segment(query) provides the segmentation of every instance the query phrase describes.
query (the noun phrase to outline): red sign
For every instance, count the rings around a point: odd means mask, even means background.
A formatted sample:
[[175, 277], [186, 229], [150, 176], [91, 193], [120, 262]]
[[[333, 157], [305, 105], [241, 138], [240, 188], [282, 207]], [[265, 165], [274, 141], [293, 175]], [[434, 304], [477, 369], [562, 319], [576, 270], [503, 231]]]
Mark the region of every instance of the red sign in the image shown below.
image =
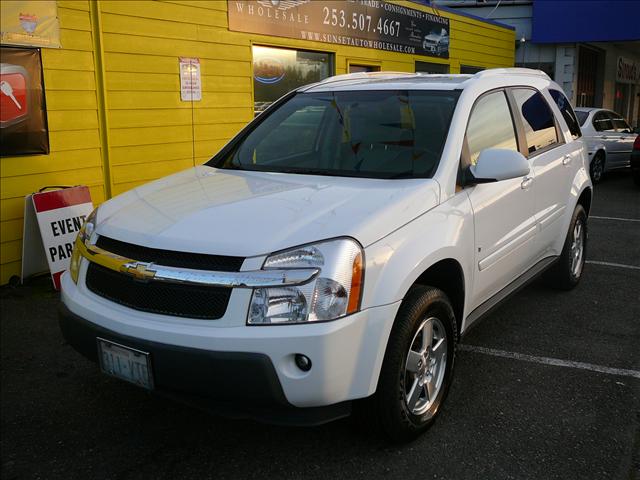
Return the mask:
[[75, 239], [87, 216], [93, 209], [89, 188], [82, 186], [34, 194], [32, 199], [36, 214], [44, 248], [55, 288], [60, 289], [60, 276], [69, 266]]
[[22, 67], [14, 65], [10, 65], [3, 68], [0, 74], [0, 121], [3, 125], [16, 123], [28, 115], [27, 84], [26, 72]]

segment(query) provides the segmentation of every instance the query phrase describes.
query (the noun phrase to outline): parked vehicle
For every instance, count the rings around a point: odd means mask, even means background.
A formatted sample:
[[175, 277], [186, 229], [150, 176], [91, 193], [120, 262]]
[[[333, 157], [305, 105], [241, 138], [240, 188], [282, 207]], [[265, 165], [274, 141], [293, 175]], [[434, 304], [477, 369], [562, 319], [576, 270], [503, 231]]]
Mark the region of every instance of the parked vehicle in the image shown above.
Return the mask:
[[559, 86], [541, 72], [523, 69], [486, 70], [471, 77], [391, 73], [362, 73], [334, 77], [289, 93], [255, 119], [207, 163], [148, 184], [105, 202], [91, 214], [77, 239], [70, 270], [62, 276], [61, 330], [70, 345], [100, 365], [104, 372], [154, 391], [185, 398], [226, 414], [284, 423], [317, 424], [355, 413], [397, 441], [409, 440], [426, 429], [435, 418], [450, 386], [459, 338], [469, 327], [511, 294], [543, 272], [549, 285], [571, 290], [582, 278], [592, 191], [586, 153], [574, 113]]
[[634, 142], [632, 151], [630, 164], [634, 181], [636, 185], [640, 186], [640, 135], [636, 137]]
[[583, 108], [579, 107], [575, 109], [578, 117], [583, 135], [587, 145], [590, 162], [590, 175], [594, 183], [600, 182], [605, 172], [613, 169], [629, 167], [632, 148], [637, 136], [622, 116], [612, 111], [596, 108]]

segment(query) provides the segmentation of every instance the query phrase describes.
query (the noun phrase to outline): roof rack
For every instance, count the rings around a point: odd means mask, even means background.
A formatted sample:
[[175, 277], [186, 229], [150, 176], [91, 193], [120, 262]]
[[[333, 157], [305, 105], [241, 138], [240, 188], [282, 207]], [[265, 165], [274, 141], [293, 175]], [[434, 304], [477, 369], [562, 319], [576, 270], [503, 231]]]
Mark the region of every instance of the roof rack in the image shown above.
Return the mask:
[[362, 72], [343, 74], [339, 74], [317, 82], [317, 84], [324, 84], [342, 81], [352, 80], [364, 78], [386, 77], [403, 76], [412, 76], [416, 74], [409, 72], [385, 71], [378, 71], [376, 72]]
[[551, 78], [544, 72], [540, 70], [534, 69], [523, 68], [515, 67], [510, 68], [496, 68], [483, 70], [473, 75], [474, 78], [481, 78], [494, 76], [507, 75], [519, 75], [534, 76], [541, 77], [547, 79]]

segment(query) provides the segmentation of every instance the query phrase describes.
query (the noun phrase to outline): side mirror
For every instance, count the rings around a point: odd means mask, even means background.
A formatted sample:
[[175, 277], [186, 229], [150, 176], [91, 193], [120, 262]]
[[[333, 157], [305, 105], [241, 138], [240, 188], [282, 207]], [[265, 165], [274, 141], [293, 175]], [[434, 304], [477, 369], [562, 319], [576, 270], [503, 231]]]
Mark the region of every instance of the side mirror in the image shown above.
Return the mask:
[[500, 149], [490, 148], [482, 151], [479, 156], [475, 165], [469, 166], [469, 173], [470, 173], [467, 184], [487, 183], [522, 177], [530, 173], [530, 169], [529, 164], [526, 158], [519, 152], [507, 149]]

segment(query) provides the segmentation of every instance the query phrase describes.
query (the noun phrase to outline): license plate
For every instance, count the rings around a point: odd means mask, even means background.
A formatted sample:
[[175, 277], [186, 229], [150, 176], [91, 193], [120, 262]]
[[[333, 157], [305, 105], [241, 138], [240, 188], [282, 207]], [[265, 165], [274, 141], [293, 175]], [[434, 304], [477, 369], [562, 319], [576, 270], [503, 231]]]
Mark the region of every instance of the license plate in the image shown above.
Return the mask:
[[132, 383], [147, 389], [153, 389], [153, 380], [150, 357], [149, 353], [138, 350], [108, 341], [101, 338], [97, 338], [99, 358], [101, 370], [107, 374]]

